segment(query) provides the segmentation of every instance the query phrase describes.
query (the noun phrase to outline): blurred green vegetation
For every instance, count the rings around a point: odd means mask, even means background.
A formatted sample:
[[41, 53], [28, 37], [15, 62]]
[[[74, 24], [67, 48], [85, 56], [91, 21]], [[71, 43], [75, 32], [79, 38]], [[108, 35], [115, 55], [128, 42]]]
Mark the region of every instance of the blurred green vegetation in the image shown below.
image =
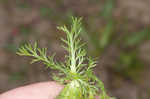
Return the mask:
[[[100, 16], [96, 16], [100, 18], [100, 20], [104, 21], [104, 23], [102, 27], [98, 27], [100, 31], [93, 31], [98, 33], [91, 33], [88, 34], [88, 28], [87, 28], [83, 31], [84, 35], [84, 37], [83, 38], [87, 36], [88, 35], [88, 40], [91, 42], [95, 49], [92, 54], [95, 55], [101, 56], [104, 52], [107, 53], [107, 50], [111, 50], [111, 46], [113, 45], [118, 48], [119, 48], [120, 51], [117, 53], [119, 56], [115, 61], [116, 61], [116, 64], [112, 67], [111, 71], [112, 70], [118, 74], [121, 75], [126, 78], [134, 81], [138, 81], [140, 76], [139, 76], [142, 71], [144, 70], [144, 66], [143, 62], [139, 59], [138, 54], [139, 54], [138, 49], [140, 46], [140, 45], [144, 43], [144, 41], [149, 40], [150, 38], [150, 28], [148, 27], [136, 32], [130, 33], [126, 33], [128, 30], [129, 29], [123, 26], [120, 26], [119, 22], [120, 20], [114, 18], [113, 16], [113, 12], [115, 7], [116, 1], [114, 0], [106, 0], [102, 10], [100, 12]], [[123, 33], [119, 35], [118, 31], [121, 32]], [[122, 30], [119, 29], [121, 28]], [[87, 30], [86, 32], [84, 31]], [[91, 24], [90, 26], [92, 26]]]

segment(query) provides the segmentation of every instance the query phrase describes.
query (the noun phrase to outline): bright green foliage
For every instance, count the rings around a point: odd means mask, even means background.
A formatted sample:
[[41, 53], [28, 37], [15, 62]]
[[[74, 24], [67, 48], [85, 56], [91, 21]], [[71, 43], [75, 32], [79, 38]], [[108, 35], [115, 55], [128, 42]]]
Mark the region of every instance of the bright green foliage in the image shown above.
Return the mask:
[[34, 44], [34, 46], [31, 46], [31, 44], [27, 44], [21, 47], [17, 53], [18, 55], [25, 56], [30, 56], [34, 57], [34, 58], [31, 63], [41, 61], [48, 67], [52, 69], [58, 70], [59, 72], [58, 76], [54, 75], [54, 80], [58, 81], [64, 84], [65, 86], [60, 95], [55, 98], [58, 99], [95, 99], [95, 96], [100, 96], [100, 99], [110, 99], [110, 97], [106, 94], [103, 83], [93, 74], [93, 69], [96, 65], [96, 61], [94, 60], [90, 57], [86, 57], [86, 52], [82, 47], [85, 45], [80, 42], [79, 35], [80, 34], [82, 30], [81, 25], [81, 18], [72, 18], [72, 24], [69, 30], [66, 26], [58, 27], [59, 30], [61, 30], [66, 33], [67, 36], [66, 39], [62, 39], [62, 40], [65, 44], [63, 46], [68, 53], [69, 54], [65, 56], [66, 60], [64, 63], [59, 62], [55, 62], [53, 58], [54, 58], [54, 55], [50, 57], [46, 55], [47, 49], [45, 48], [41, 48], [41, 49], [37, 47], [37, 43]]

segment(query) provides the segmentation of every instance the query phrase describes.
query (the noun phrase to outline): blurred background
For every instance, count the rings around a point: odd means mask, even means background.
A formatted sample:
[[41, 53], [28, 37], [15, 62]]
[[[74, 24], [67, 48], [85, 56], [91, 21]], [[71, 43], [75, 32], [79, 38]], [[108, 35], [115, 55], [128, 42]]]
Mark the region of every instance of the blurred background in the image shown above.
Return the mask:
[[87, 43], [86, 48], [89, 55], [93, 57], [97, 57], [98, 65], [95, 69], [96, 74], [104, 83], [110, 96], [111, 95], [117, 97], [117, 99], [150, 99], [150, 32], [150, 0], [0, 0], [0, 93], [23, 85], [30, 84], [35, 82], [51, 80], [51, 74], [53, 71], [45, 68], [43, 64], [41, 63], [30, 64], [30, 58], [26, 57], [21, 57], [16, 55], [17, 48], [21, 45], [27, 42], [32, 42], [38, 41], [40, 47], [47, 47], [49, 52], [47, 53], [50, 55], [56, 51], [56, 60], [63, 61], [65, 50], [59, 45], [63, 43], [61, 43], [60, 38], [65, 36], [65, 34], [59, 31], [58, 31], [56, 27], [65, 24], [70, 25], [71, 21], [71, 16], [83, 17], [82, 25], [83, 29], [81, 36], [83, 40]]

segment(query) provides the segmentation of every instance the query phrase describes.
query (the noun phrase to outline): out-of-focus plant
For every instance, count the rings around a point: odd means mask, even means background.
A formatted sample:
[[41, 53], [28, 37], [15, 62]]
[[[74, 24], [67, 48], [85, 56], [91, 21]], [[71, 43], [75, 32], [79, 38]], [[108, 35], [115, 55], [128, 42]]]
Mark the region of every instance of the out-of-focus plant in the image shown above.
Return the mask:
[[[115, 0], [106, 0], [106, 1], [102, 10], [101, 10], [99, 18], [103, 19], [102, 22], [104, 22], [104, 25], [98, 29], [97, 33], [88, 34], [86, 30], [87, 30], [85, 27], [84, 31], [85, 29], [84, 36], [82, 36], [88, 38], [88, 41], [92, 44], [95, 49], [94, 52], [96, 52], [96, 55], [100, 55], [105, 52], [106, 53], [111, 50], [111, 46], [114, 45], [120, 50], [118, 53], [120, 55], [116, 61], [116, 62], [115, 66], [111, 66], [114, 68], [110, 69], [116, 71], [122, 75], [131, 79], [136, 79], [140, 76], [136, 77], [135, 75], [137, 74], [137, 75], [143, 70], [144, 66], [142, 62], [138, 57], [138, 47], [146, 40], [150, 39], [150, 29], [148, 28], [146, 28], [138, 32], [132, 33], [127, 33], [123, 34], [123, 33], [128, 31], [128, 28], [118, 25], [118, 20], [114, 18], [113, 17], [113, 10], [115, 7]], [[116, 32], [120, 31], [119, 32], [119, 33]], [[120, 33], [123, 32], [122, 34]], [[89, 23], [88, 25], [90, 25]], [[125, 31], [126, 29], [127, 31]]]
[[106, 1], [102, 10], [100, 14], [102, 16], [107, 20], [113, 19], [112, 18], [113, 10], [115, 6], [115, 0], [106, 0]]
[[124, 41], [124, 46], [128, 47], [129, 46], [137, 46], [141, 44], [144, 40], [150, 39], [150, 29], [148, 28], [146, 29], [143, 30], [143, 31], [132, 33], [130, 36], [130, 34], [125, 36], [123, 39]]
[[50, 17], [48, 18], [52, 17], [53, 12], [54, 13], [52, 9], [48, 7], [44, 6], [41, 6], [39, 10], [42, 17]]
[[136, 81], [136, 79], [137, 81], [140, 73], [143, 69], [143, 64], [137, 56], [137, 51], [133, 51], [135, 52], [128, 52], [124, 53], [126, 52], [120, 53], [120, 58], [119, 56], [118, 61], [115, 67], [116, 68], [115, 71], [116, 72], [126, 77], [127, 78], [131, 79], [131, 78]]
[[104, 49], [106, 47], [111, 43], [111, 41], [113, 34], [114, 30], [114, 26], [113, 22], [110, 21], [103, 29], [100, 34], [99, 43], [100, 48]]

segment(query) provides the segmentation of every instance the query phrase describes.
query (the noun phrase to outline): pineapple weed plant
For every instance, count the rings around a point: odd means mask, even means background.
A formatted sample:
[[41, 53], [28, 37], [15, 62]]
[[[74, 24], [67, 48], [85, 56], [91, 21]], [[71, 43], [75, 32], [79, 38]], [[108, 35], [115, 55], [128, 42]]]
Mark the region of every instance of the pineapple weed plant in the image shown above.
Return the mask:
[[95, 96], [99, 96], [99, 99], [114, 99], [107, 95], [105, 90], [104, 85], [101, 80], [100, 80], [94, 75], [93, 70], [93, 69], [96, 65], [96, 61], [91, 58], [92, 57], [87, 57], [85, 49], [83, 49], [83, 46], [86, 44], [81, 43], [81, 38], [80, 40], [79, 36], [82, 30], [81, 25], [81, 18], [72, 17], [72, 24], [69, 30], [65, 25], [57, 28], [60, 30], [61, 30], [66, 33], [66, 39], [61, 39], [64, 43], [63, 47], [68, 53], [69, 54], [65, 56], [66, 61], [63, 63], [54, 61], [54, 55], [50, 56], [47, 56], [47, 49], [45, 48], [38, 48], [37, 44], [36, 42], [33, 46], [30, 44], [26, 44], [20, 47], [18, 50], [17, 54], [21, 56], [28, 56], [33, 57], [33, 60], [30, 62], [32, 63], [36, 62], [41, 61], [45, 64], [47, 68], [50, 68], [59, 72], [56, 77], [56, 74], [54, 74], [54, 80], [59, 82], [65, 85], [64, 89], [61, 92], [56, 98], [57, 99], [95, 99]]

